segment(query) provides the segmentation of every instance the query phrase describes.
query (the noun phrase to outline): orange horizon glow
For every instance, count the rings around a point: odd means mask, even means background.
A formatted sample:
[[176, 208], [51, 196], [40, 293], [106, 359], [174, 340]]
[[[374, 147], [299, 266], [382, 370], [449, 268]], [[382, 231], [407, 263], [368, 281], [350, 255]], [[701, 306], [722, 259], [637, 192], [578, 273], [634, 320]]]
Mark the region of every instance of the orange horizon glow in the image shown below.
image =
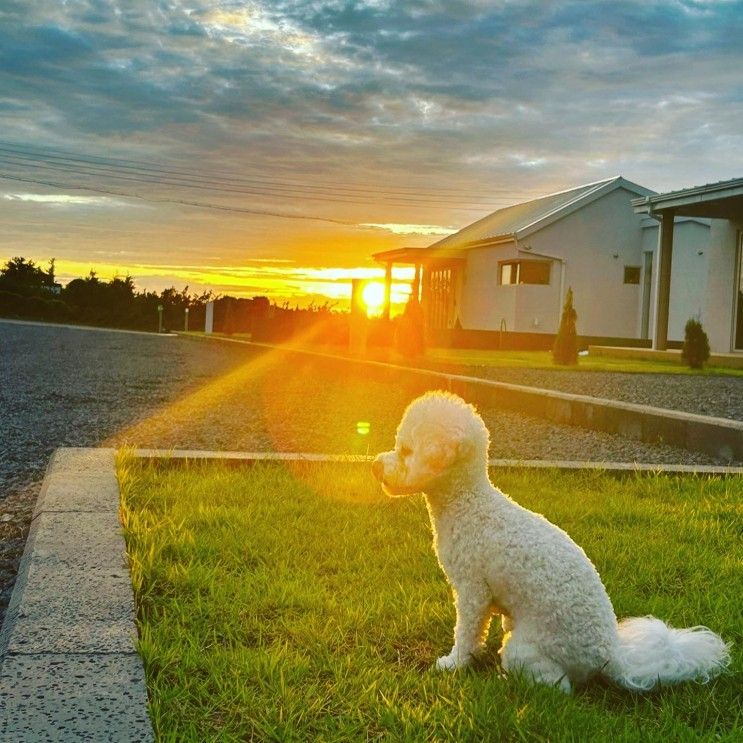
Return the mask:
[[[101, 280], [109, 281], [115, 277], [132, 276], [138, 290], [160, 290], [172, 286], [181, 289], [187, 286], [192, 294], [211, 290], [214, 294], [249, 298], [263, 295], [276, 304], [288, 303], [300, 307], [327, 302], [338, 310], [350, 309], [352, 279], [370, 279], [369, 287], [382, 287], [369, 290], [375, 295], [364, 301], [375, 314], [381, 312], [384, 286], [380, 281], [384, 276], [384, 268], [369, 266], [344, 267], [330, 266], [300, 266], [289, 260], [249, 260], [243, 265], [223, 265], [201, 266], [185, 264], [155, 264], [151, 263], [115, 264], [108, 262], [95, 263], [61, 259], [55, 262], [56, 279], [64, 285], [73, 279], [87, 277], [92, 269]], [[391, 304], [393, 309], [402, 309], [410, 294], [415, 269], [408, 266], [394, 267], [391, 291]], [[32, 258], [39, 265], [45, 268], [49, 260]]]

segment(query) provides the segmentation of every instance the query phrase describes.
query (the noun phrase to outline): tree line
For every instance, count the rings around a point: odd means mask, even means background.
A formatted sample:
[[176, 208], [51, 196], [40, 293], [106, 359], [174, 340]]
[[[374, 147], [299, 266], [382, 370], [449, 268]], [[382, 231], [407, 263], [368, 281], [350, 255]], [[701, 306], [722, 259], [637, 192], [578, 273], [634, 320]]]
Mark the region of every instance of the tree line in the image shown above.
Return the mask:
[[92, 269], [88, 276], [73, 279], [64, 287], [56, 281], [54, 258], [46, 267], [23, 257], [12, 257], [0, 270], [0, 316], [54, 322], [69, 322], [100, 326], [155, 331], [159, 328], [159, 307], [162, 307], [163, 329], [183, 329], [185, 322], [185, 309], [189, 310], [189, 322], [203, 330], [205, 303], [215, 298], [212, 292], [190, 293], [187, 286], [181, 290], [172, 287], [159, 292], [138, 290], [131, 276], [116, 277], [108, 281], [99, 278]]
[[184, 330], [187, 316], [189, 330], [204, 330], [207, 301], [214, 301], [214, 331], [228, 334], [248, 333], [262, 340], [285, 340], [321, 321], [334, 337], [345, 333], [342, 320], [329, 304], [302, 309], [273, 305], [267, 297], [240, 298], [214, 295], [211, 291], [190, 294], [188, 286], [181, 290], [172, 287], [158, 292], [137, 290], [132, 276], [116, 277], [108, 281], [99, 278], [92, 269], [88, 276], [73, 279], [63, 287], [56, 279], [54, 258], [46, 267], [23, 257], [12, 257], [0, 270], [0, 317], [55, 322], [63, 322], [157, 332], [160, 326], [160, 310], [162, 314], [162, 330]]

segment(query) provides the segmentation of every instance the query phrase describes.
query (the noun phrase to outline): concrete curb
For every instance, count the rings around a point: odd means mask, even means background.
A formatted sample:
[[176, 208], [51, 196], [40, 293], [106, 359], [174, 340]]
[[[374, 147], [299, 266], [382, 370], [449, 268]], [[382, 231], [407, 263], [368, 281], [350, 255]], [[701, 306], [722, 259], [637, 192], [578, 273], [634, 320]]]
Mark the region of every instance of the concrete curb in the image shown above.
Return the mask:
[[[215, 462], [237, 466], [247, 466], [260, 462], [297, 462], [358, 464], [368, 466], [375, 457], [363, 455], [330, 455], [311, 453], [265, 452], [241, 452], [198, 450], [136, 449], [133, 453], [136, 458], [154, 461], [164, 464], [183, 465], [194, 462], [205, 463]], [[570, 471], [593, 470], [617, 474], [650, 473], [676, 474], [725, 477], [743, 475], [743, 467], [728, 466], [666, 464], [654, 464], [630, 462], [605, 462], [589, 461], [489, 459], [489, 467], [496, 469], [554, 469]]]
[[152, 741], [154, 736], [147, 712], [147, 697], [142, 662], [134, 647], [137, 635], [133, 595], [119, 519], [119, 494], [113, 449], [60, 449], [53, 455], [41, 490], [0, 639], [0, 740], [10, 742], [95, 740]]
[[150, 337], [171, 338], [177, 337], [177, 333], [159, 333], [155, 332], [134, 330], [96, 326], [79, 325], [67, 323], [58, 323], [29, 320], [19, 320], [0, 317], [0, 323], [19, 325], [41, 326], [51, 328], [58, 328], [102, 332], [136, 335], [142, 335]]
[[212, 336], [211, 340], [241, 344], [293, 354], [307, 355], [363, 366], [390, 382], [408, 384], [415, 390], [439, 388], [453, 392], [472, 402], [536, 416], [561, 424], [567, 424], [618, 435], [652, 444], [662, 443], [717, 457], [725, 461], [743, 461], [743, 421], [701, 415], [551, 390], [423, 369], [417, 369], [393, 364], [314, 351]]

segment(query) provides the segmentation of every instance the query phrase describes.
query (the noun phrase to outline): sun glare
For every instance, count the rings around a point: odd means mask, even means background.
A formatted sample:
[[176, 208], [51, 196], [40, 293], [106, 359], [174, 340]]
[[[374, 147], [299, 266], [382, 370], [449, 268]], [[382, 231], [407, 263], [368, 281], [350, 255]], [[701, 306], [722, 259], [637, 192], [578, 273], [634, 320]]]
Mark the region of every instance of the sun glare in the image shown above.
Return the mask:
[[385, 285], [379, 282], [370, 282], [363, 288], [362, 295], [362, 300], [369, 316], [377, 316], [382, 314], [385, 298]]

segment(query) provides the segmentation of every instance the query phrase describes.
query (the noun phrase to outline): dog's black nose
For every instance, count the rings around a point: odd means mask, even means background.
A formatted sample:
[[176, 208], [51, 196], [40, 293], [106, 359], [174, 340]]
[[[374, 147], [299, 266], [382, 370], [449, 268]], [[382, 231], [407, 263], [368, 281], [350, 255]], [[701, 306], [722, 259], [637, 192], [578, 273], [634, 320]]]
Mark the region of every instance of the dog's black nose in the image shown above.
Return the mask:
[[378, 481], [382, 481], [384, 474], [384, 466], [383, 462], [379, 459], [375, 459], [372, 465], [372, 472], [374, 476]]

